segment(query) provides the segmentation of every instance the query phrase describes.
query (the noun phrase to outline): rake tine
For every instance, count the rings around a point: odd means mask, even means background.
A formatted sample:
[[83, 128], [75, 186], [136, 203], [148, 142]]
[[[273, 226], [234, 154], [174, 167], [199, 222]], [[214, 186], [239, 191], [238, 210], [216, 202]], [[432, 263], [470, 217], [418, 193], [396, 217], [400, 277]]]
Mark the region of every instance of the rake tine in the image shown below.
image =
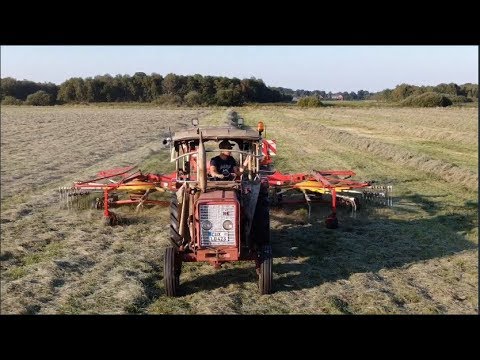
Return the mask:
[[307, 204], [308, 206], [308, 220], [310, 223], [311, 211], [311, 199], [309, 195], [308, 195], [306, 191], [303, 191], [304, 196]]
[[363, 198], [366, 203], [374, 203], [386, 206], [392, 206], [393, 204], [391, 196], [391, 193], [394, 187], [390, 185], [372, 185], [362, 189]]

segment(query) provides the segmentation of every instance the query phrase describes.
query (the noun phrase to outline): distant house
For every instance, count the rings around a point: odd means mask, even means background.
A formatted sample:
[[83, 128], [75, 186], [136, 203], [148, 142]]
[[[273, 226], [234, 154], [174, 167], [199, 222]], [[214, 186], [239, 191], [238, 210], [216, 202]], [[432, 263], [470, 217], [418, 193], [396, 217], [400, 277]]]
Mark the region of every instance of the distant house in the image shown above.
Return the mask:
[[331, 100], [342, 100], [343, 102], [344, 98], [342, 94], [333, 94], [331, 98], [333, 99]]

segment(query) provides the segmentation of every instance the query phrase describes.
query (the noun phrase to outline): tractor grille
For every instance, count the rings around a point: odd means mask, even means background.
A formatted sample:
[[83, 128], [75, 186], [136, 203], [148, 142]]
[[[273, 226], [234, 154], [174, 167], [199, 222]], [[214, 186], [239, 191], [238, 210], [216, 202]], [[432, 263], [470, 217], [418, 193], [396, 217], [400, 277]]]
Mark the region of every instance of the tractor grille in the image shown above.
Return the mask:
[[[200, 244], [201, 246], [236, 245], [235, 230], [237, 226], [236, 222], [235, 205], [205, 205], [199, 204], [200, 220]], [[224, 224], [228, 219], [232, 224], [231, 229], [225, 229]]]

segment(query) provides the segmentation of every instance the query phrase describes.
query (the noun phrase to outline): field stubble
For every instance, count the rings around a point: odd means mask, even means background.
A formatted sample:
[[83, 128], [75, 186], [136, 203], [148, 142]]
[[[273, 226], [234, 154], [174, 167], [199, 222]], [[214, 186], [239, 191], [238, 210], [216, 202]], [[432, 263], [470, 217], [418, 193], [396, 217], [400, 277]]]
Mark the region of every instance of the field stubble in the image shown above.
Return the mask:
[[[309, 222], [305, 208], [272, 209], [272, 243], [274, 251], [274, 294], [267, 296], [258, 296], [253, 263], [226, 264], [220, 271], [201, 263], [184, 263], [180, 298], [165, 297], [162, 281], [163, 248], [168, 245], [168, 209], [149, 207], [139, 214], [128, 208], [118, 209], [129, 221], [122, 226], [103, 227], [100, 211], [88, 210], [73, 212], [59, 208], [54, 188], [95, 175], [98, 170], [137, 163], [145, 171], [164, 172], [171, 170], [167, 151], [162, 149], [161, 140], [170, 126], [174, 130], [182, 128], [195, 116], [202, 123], [220, 124], [225, 118], [225, 109], [167, 110], [140, 108], [53, 107], [49, 108], [2, 107], [1, 146], [2, 235], [1, 246], [1, 313], [135, 313], [230, 314], [334, 313], [343, 314], [398, 313], [478, 313], [477, 133], [477, 109], [329, 108], [300, 110], [289, 107], [248, 107], [236, 109], [251, 126], [261, 119], [267, 124], [267, 137], [278, 140], [277, 168], [283, 171], [307, 171], [313, 169], [353, 169], [360, 179], [373, 179], [394, 185], [394, 208], [367, 207], [352, 218], [348, 212], [340, 211], [341, 227], [336, 230], [327, 230], [322, 222], [327, 209], [316, 207]], [[459, 153], [442, 152], [445, 147]], [[423, 142], [430, 141], [428, 153]]]

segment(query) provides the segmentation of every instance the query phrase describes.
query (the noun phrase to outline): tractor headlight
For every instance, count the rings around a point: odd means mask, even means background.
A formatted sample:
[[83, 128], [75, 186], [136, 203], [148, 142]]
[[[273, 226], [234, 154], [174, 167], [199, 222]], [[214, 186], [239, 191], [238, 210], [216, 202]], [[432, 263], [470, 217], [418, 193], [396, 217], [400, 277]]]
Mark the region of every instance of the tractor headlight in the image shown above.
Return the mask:
[[209, 220], [206, 220], [202, 221], [201, 225], [204, 230], [210, 230], [212, 228], [212, 224]]
[[225, 220], [223, 223], [223, 228], [226, 230], [230, 230], [233, 228], [233, 224], [232, 221], [228, 220]]

